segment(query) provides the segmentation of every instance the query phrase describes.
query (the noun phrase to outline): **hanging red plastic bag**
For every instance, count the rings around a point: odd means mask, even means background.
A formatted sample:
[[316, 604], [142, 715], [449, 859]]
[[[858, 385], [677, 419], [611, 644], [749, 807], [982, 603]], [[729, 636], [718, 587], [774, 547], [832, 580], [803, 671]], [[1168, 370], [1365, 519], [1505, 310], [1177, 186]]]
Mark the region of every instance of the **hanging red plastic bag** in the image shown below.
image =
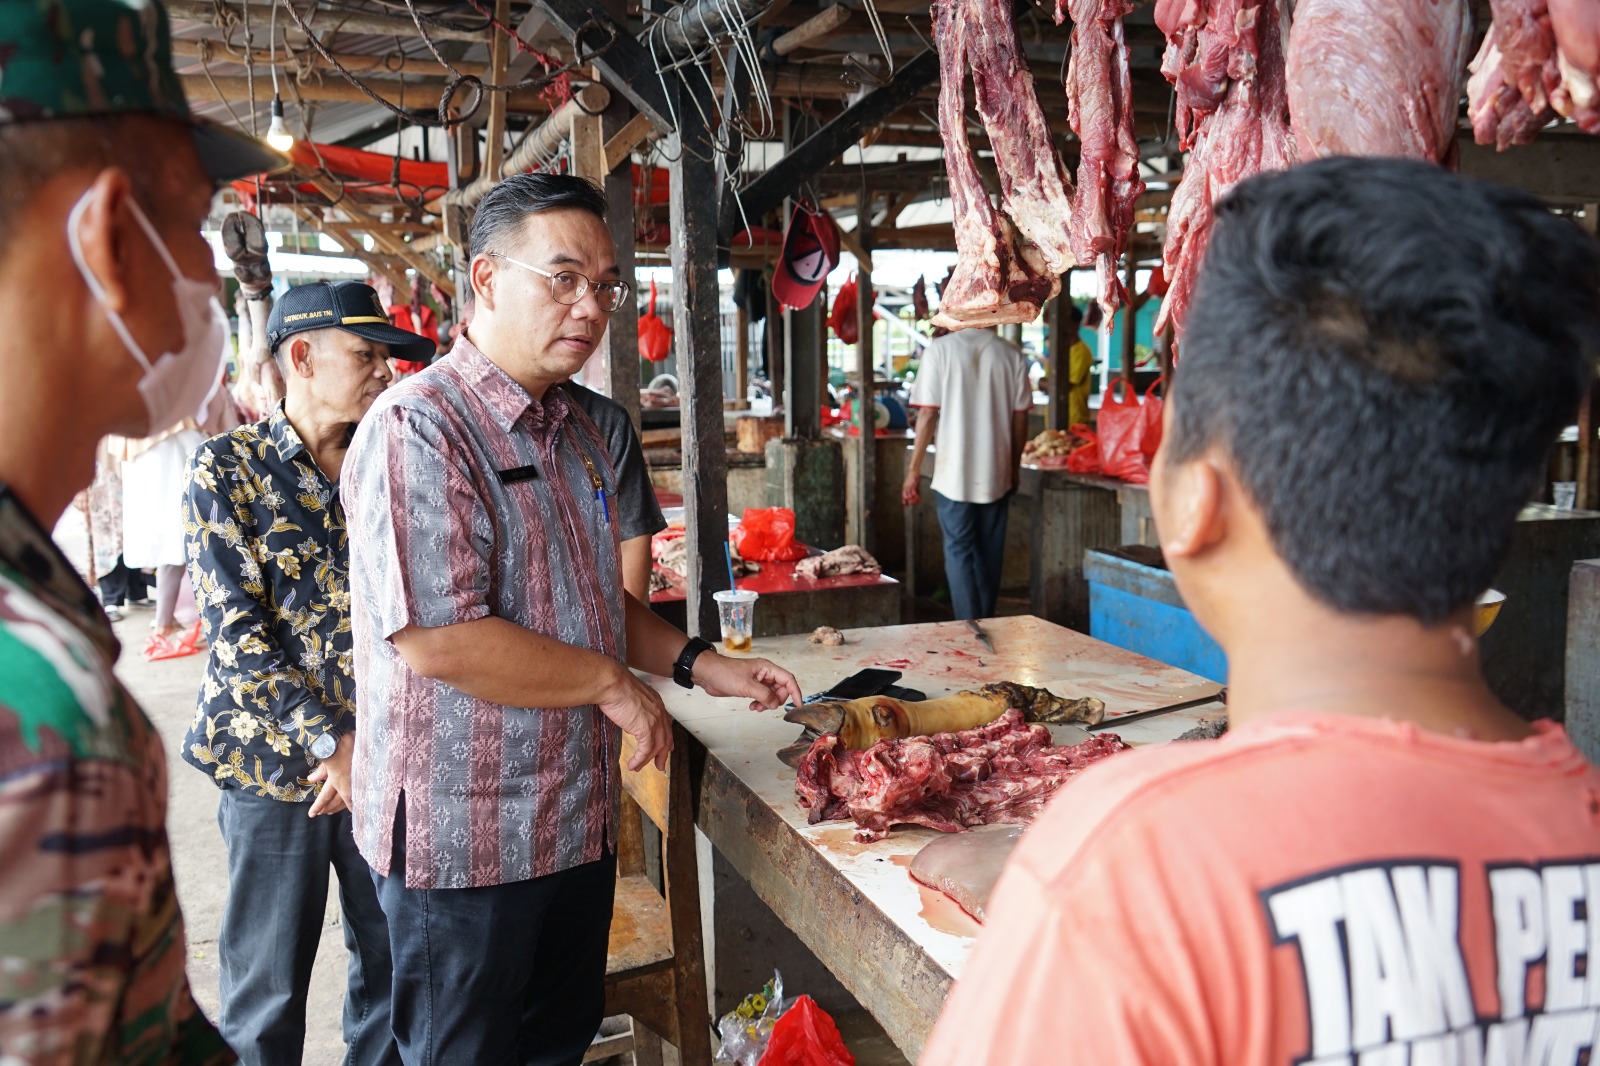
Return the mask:
[[828, 319], [828, 324], [844, 344], [856, 344], [859, 338], [858, 307], [858, 284], [856, 275], [852, 275], [850, 279], [842, 285], [836, 297]]
[[847, 1048], [833, 1019], [808, 996], [802, 995], [781, 1016], [773, 1029], [765, 1052], [759, 1061], [759, 1066], [855, 1066], [855, 1059]]
[[1098, 437], [1088, 426], [1081, 424], [1070, 425], [1068, 432], [1084, 443], [1067, 455], [1063, 465], [1069, 472], [1083, 474], [1102, 474]]
[[1166, 378], [1164, 376], [1159, 378], [1148, 387], [1144, 395], [1143, 409], [1144, 421], [1142, 450], [1147, 461], [1152, 462], [1162, 440], [1163, 430], [1164, 396], [1155, 395], [1156, 388], [1161, 386], [1164, 395]]
[[674, 331], [656, 313], [657, 289], [656, 282], [652, 280], [650, 286], [650, 295], [646, 313], [639, 318], [638, 327], [638, 345], [641, 356], [652, 362], [663, 362], [671, 352]]
[[806, 556], [808, 550], [795, 539], [796, 516], [791, 509], [780, 508], [745, 509], [741, 520], [729, 536], [732, 544], [743, 559], [761, 561], [796, 561]]
[[[1124, 378], [1118, 378], [1104, 397], [1097, 422], [1101, 465], [1106, 475], [1133, 483], [1146, 483], [1149, 477], [1149, 463], [1143, 447], [1146, 426], [1144, 409], [1137, 394]], [[1122, 389], [1122, 399], [1117, 397]]]

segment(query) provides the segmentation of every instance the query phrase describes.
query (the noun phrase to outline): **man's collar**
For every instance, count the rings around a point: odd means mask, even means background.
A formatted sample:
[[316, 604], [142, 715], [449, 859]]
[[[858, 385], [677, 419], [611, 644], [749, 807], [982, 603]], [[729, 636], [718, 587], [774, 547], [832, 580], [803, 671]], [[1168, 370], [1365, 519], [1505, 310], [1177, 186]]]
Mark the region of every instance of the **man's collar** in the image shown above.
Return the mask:
[[554, 388], [547, 390], [543, 402], [536, 401], [527, 390], [472, 343], [464, 331], [459, 336], [450, 356], [462, 377], [488, 406], [496, 422], [504, 432], [509, 433], [525, 415], [530, 415], [533, 428], [558, 427], [565, 419], [568, 412], [568, 402], [561, 390]]
[[290, 422], [286, 414], [286, 400], [280, 400], [269, 420], [269, 435], [281, 460], [287, 462], [306, 451], [307, 447], [298, 433]]
[[43, 527], [4, 483], [0, 481], [0, 565], [16, 573], [27, 583], [28, 590], [76, 626], [105, 654], [109, 662], [115, 662], [120, 650], [120, 645], [97, 599]]

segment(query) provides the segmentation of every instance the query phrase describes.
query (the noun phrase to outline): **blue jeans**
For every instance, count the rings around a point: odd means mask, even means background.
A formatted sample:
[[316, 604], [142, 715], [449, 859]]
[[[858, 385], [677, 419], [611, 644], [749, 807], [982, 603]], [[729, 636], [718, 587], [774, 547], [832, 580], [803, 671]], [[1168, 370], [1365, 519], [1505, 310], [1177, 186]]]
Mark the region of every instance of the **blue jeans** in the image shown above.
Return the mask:
[[[355, 848], [349, 811], [308, 819], [309, 802], [289, 803], [229, 788], [222, 791], [217, 821], [227, 848], [230, 888], [219, 937], [221, 1007], [218, 1028], [247, 1066], [298, 1066], [302, 1061], [311, 974], [325, 919], [331, 867], [338, 877], [345, 942], [349, 953], [342, 1027], [348, 1050], [344, 1066], [400, 1066], [390, 1024], [391, 961], [387, 926], [373, 887], [370, 868]], [[312, 1008], [325, 1013], [332, 1005], [323, 1003]]]
[[416, 889], [405, 887], [403, 799], [395, 828], [395, 845], [390, 876], [372, 875], [389, 924], [394, 962], [393, 1025], [405, 1066], [579, 1066], [604, 1016], [604, 984], [616, 877], [615, 856], [534, 879], [478, 888]]
[[992, 618], [996, 607], [1002, 574], [1010, 495], [990, 503], [982, 504], [953, 501], [935, 492], [936, 511], [943, 535], [944, 564], [956, 619]]

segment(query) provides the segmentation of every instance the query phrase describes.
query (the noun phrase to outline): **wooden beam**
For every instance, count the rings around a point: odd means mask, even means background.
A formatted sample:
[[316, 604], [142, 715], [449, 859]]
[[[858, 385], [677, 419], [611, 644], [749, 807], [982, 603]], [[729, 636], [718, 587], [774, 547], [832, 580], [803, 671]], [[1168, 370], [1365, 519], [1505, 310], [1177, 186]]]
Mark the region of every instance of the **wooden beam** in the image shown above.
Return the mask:
[[323, 219], [319, 209], [306, 205], [295, 204], [292, 208], [301, 218], [339, 243], [344, 249], [347, 256], [361, 261], [373, 270], [387, 278], [399, 289], [409, 288], [409, 281], [403, 268], [398, 268], [382, 257], [366, 251], [358, 236], [346, 227]]
[[[938, 77], [939, 59], [936, 52], [929, 50], [902, 64], [888, 84], [869, 93], [785, 156], [741, 193], [745, 216], [759, 217], [775, 209], [810, 176], [835, 159], [860, 138], [862, 131], [876, 125]], [[729, 191], [721, 206], [718, 231], [724, 243], [739, 231], [741, 214]]]
[[[838, 232], [839, 240], [842, 247], [849, 251], [858, 261], [861, 270], [869, 273], [872, 269], [872, 259], [870, 250], [861, 242], [861, 235], [866, 226], [858, 212], [858, 229], [854, 231], [846, 231], [841, 228]], [[857, 203], [859, 212], [862, 199], [858, 194]]]
[[635, 114], [629, 119], [607, 139], [604, 148], [607, 172], [614, 171], [627, 160], [636, 146], [650, 135], [654, 128], [648, 117], [642, 114]]
[[711, 640], [721, 635], [713, 592], [726, 588], [727, 455], [724, 440], [720, 297], [717, 267], [716, 157], [711, 132], [699, 117], [716, 106], [707, 93], [697, 104], [687, 94], [705, 91], [691, 79], [681, 79], [676, 87], [680, 128], [671, 135], [667, 155], [676, 159], [670, 166], [669, 215], [674, 276], [673, 313], [683, 436], [683, 474], [687, 545], [686, 582], [686, 618], [691, 633]]
[[871, 553], [877, 550], [874, 516], [874, 505], [877, 493], [876, 448], [876, 401], [874, 351], [874, 295], [870, 252], [872, 237], [871, 225], [872, 201], [869, 193], [863, 193], [858, 204], [859, 228], [853, 236], [861, 266], [857, 276], [858, 338], [856, 348], [856, 366], [859, 384], [854, 413], [859, 435], [853, 443], [858, 448], [854, 506], [852, 510], [854, 521], [849, 540]]
[[[432, 261], [425, 255], [415, 252], [407, 243], [391, 233], [376, 230], [367, 232], [376, 244], [387, 253], [399, 259], [435, 284], [453, 300], [456, 296], [456, 285], [449, 272]], [[349, 228], [362, 232], [363, 223], [375, 221], [365, 208], [348, 200], [340, 201], [340, 192], [325, 176], [317, 175], [310, 178], [310, 183], [337, 205], [339, 210], [350, 216]]]
[[645, 49], [618, 18], [584, 0], [533, 0], [534, 6], [545, 13], [551, 23], [578, 50], [597, 48], [609, 39], [610, 43], [594, 60], [594, 66], [612, 87], [621, 93], [662, 132], [671, 132], [673, 119], [655, 64]]
[[[320, 25], [309, 17], [316, 12], [314, 4], [306, 20], [324, 41], [336, 32], [416, 39], [417, 26], [410, 17], [365, 13], [349, 9], [322, 12], [324, 20]], [[172, 20], [186, 20], [212, 26], [217, 18], [217, 8], [231, 9], [242, 18], [245, 14], [244, 5], [236, 0], [219, 0], [216, 5], [209, 0], [170, 0], [164, 6]], [[486, 31], [481, 29], [456, 29], [425, 22], [430, 36], [439, 41], [463, 41], [484, 44]], [[280, 14], [278, 24], [286, 26], [285, 33], [299, 37], [297, 29]], [[257, 19], [264, 18], [266, 13], [258, 10]]]
[[[505, 153], [506, 111], [506, 94], [497, 92], [489, 94], [486, 136], [485, 164], [488, 174], [499, 174]], [[505, 34], [497, 32], [490, 39], [489, 84], [505, 84], [508, 67], [510, 42]], [[495, 0], [494, 9], [496, 21], [505, 26], [510, 20], [510, 0]]]
[[[410, 75], [443, 79], [450, 73], [431, 57], [387, 57], [367, 54], [332, 52], [334, 60], [364, 80], [399, 79]], [[199, 59], [202, 53], [202, 41], [175, 39], [172, 43], [172, 54], [176, 57]], [[223, 50], [218, 42], [211, 42], [210, 59], [213, 66], [238, 65], [239, 61]], [[484, 63], [452, 62], [461, 73], [481, 78], [488, 78], [489, 67]], [[318, 52], [312, 51], [296, 58], [296, 63], [307, 63], [319, 70], [333, 70]]]
[[[186, 73], [178, 76], [189, 99], [201, 98], [238, 102], [249, 102], [251, 86], [249, 80], [243, 76], [194, 74]], [[309, 102], [373, 103], [360, 89], [340, 79], [329, 79], [322, 82], [297, 85], [295, 91], [302, 100]], [[549, 106], [536, 93], [524, 90], [495, 96], [504, 99], [507, 112], [536, 114], [549, 111]], [[436, 105], [445, 88], [445, 81], [436, 79], [408, 79], [404, 84], [408, 100], [425, 100], [431, 105]], [[271, 102], [270, 83], [260, 76], [254, 80], [255, 100], [263, 106]], [[372, 87], [382, 95], [391, 96], [386, 85], [376, 84]], [[399, 85], [395, 85], [392, 102], [398, 102]]]
[[851, 11], [840, 3], [826, 8], [776, 39], [772, 45], [772, 52], [783, 57], [850, 22]]

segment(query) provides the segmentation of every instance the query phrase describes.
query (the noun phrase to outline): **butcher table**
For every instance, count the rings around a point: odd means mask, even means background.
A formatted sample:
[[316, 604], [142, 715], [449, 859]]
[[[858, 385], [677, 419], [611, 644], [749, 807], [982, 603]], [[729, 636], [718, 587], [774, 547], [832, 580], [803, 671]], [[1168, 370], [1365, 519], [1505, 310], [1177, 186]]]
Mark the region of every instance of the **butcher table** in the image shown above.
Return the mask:
[[[904, 825], [876, 844], [856, 844], [849, 821], [809, 825], [793, 794], [795, 773], [775, 753], [798, 737], [801, 728], [783, 720], [779, 712], [752, 713], [743, 700], [711, 698], [659, 678], [655, 683], [669, 711], [702, 749], [690, 754], [699, 775], [696, 823], [737, 872], [870, 1013], [910, 1060], [916, 1061], [953, 980], [961, 973], [978, 927], [948, 900], [917, 885], [907, 871], [911, 858], [938, 833]], [[1031, 616], [990, 619], [981, 623], [996, 649], [991, 655], [961, 622], [847, 630], [843, 647], [811, 645], [804, 636], [760, 638], [752, 651], [794, 671], [806, 693], [820, 692], [863, 667], [882, 667], [902, 671], [901, 685], [922, 690], [930, 698], [1003, 680], [1044, 687], [1063, 697], [1097, 696], [1106, 702], [1108, 718], [1207, 696], [1219, 687], [1212, 682]], [[1116, 732], [1132, 745], [1164, 742], [1225, 712], [1219, 701], [1130, 724]]]

